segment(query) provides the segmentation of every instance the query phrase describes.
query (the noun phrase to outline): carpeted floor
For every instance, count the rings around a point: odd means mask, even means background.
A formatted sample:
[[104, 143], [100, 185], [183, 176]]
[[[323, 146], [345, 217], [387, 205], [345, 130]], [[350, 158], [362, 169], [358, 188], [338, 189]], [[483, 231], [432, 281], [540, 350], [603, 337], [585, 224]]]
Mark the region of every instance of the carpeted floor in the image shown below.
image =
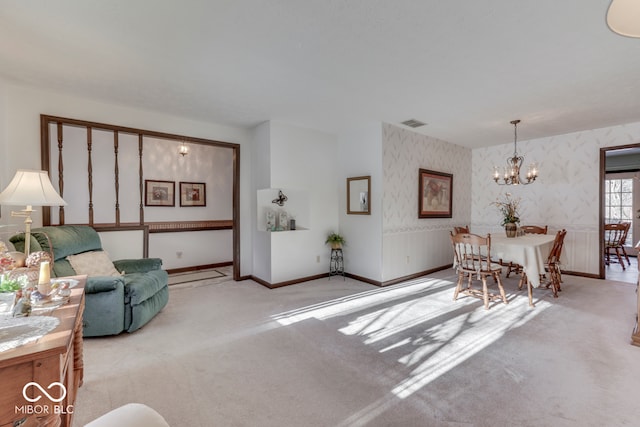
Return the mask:
[[394, 286], [380, 289], [360, 282], [322, 279], [270, 291], [251, 281], [226, 281], [204, 286], [171, 286], [170, 303], [152, 322], [133, 334], [84, 340], [85, 377], [76, 402], [74, 426], [80, 426], [111, 409], [129, 402], [142, 402], [158, 410], [172, 426], [350, 426], [634, 426], [640, 419], [640, 348], [629, 344], [635, 318], [636, 292], [633, 284], [564, 276], [563, 292], [554, 300], [549, 290], [535, 289], [536, 308], [528, 308], [526, 291], [517, 292], [517, 279], [505, 281], [510, 304], [495, 303], [485, 312], [481, 300], [464, 297], [453, 303], [453, 270]]
[[217, 269], [204, 269], [202, 270], [192, 271], [180, 273], [174, 273], [169, 275], [168, 284], [171, 285], [196, 282], [203, 281], [208, 281], [206, 280], [221, 278], [225, 276], [225, 274]]

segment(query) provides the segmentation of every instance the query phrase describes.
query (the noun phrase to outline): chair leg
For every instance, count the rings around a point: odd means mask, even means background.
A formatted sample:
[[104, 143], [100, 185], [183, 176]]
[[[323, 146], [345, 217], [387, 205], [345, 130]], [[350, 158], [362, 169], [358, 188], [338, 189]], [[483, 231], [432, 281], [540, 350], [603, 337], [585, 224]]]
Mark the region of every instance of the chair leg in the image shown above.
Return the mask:
[[617, 246], [615, 249], [617, 257], [619, 261], [620, 265], [621, 265], [623, 270], [626, 270], [622, 257], [620, 253], [620, 250]]
[[522, 290], [523, 285], [527, 283], [528, 283], [528, 278], [525, 272], [521, 272], [521, 277], [518, 283], [518, 290]]
[[553, 293], [554, 298], [558, 298], [558, 291], [560, 287], [558, 274], [555, 266], [552, 267], [554, 268], [550, 268], [551, 276], [551, 285]]
[[629, 266], [631, 265], [628, 254], [627, 254], [624, 246], [621, 247], [621, 248], [625, 258], [626, 259]]
[[486, 276], [482, 275], [483, 293], [484, 305], [486, 310], [490, 309], [489, 308], [489, 300], [488, 289], [486, 281]]
[[459, 293], [461, 290], [463, 279], [463, 274], [464, 273], [460, 272], [458, 274], [458, 280], [455, 289], [454, 293], [453, 300], [456, 301]]
[[495, 273], [494, 276], [495, 280], [496, 279], [501, 297], [502, 297], [503, 303], [508, 304], [508, 303], [503, 285], [499, 273]]

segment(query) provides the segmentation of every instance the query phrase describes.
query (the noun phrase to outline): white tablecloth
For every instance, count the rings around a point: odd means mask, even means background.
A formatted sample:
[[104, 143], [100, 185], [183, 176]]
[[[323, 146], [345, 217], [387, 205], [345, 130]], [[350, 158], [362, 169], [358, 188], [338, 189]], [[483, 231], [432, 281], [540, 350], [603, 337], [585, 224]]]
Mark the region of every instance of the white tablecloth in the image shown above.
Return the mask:
[[501, 259], [522, 265], [528, 279], [534, 287], [540, 287], [540, 281], [539, 275], [545, 272], [544, 265], [553, 246], [555, 235], [549, 235], [527, 234], [513, 238], [507, 238], [505, 235], [491, 235], [491, 258], [494, 260]]

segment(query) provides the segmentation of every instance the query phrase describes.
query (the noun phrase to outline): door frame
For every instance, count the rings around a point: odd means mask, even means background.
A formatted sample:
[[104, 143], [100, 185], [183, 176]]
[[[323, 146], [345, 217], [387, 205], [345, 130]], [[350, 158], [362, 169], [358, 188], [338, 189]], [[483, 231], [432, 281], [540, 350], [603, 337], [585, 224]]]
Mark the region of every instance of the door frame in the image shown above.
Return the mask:
[[606, 171], [606, 153], [609, 151], [614, 151], [622, 149], [636, 148], [640, 148], [640, 143], [633, 144], [618, 146], [604, 147], [600, 148], [599, 186], [600, 187], [599, 194], [599, 261], [599, 279], [606, 279], [606, 274], [604, 256], [604, 224], [605, 214], [604, 207]]

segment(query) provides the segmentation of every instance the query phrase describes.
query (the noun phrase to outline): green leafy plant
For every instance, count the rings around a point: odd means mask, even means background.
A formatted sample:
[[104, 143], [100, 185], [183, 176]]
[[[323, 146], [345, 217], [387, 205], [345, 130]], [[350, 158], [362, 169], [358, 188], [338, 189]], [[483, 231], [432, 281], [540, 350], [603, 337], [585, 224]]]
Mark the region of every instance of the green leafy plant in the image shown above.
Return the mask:
[[336, 245], [342, 245], [346, 244], [344, 237], [336, 233], [332, 232], [328, 236], [325, 242], [325, 244]]
[[510, 193], [506, 193], [504, 199], [505, 200], [498, 199], [492, 204], [498, 207], [501, 213], [502, 217], [502, 224], [503, 226], [509, 223], [519, 223], [520, 221], [518, 210], [521, 202], [520, 198], [514, 199]]
[[20, 280], [16, 279], [7, 279], [3, 278], [2, 282], [0, 284], [0, 292], [4, 293], [13, 292], [22, 289], [22, 283]]

